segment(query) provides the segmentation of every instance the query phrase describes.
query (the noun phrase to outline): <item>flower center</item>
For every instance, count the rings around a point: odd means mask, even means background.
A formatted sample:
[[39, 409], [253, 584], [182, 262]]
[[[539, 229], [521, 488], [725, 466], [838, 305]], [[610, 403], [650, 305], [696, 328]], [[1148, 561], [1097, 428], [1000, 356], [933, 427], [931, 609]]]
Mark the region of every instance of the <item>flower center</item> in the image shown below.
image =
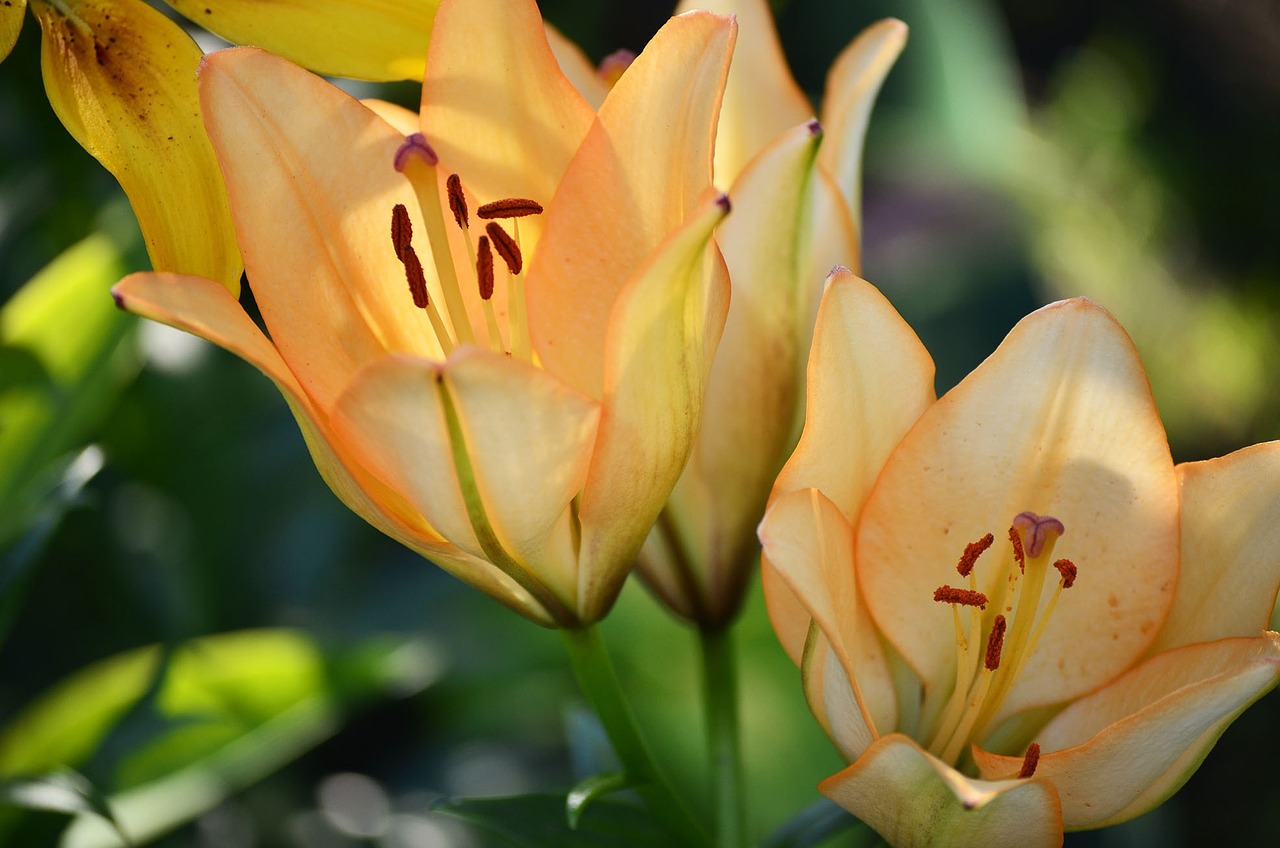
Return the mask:
[[[483, 233], [473, 245], [468, 204], [459, 175], [449, 174], [443, 193], [466, 248], [470, 266], [475, 268], [474, 283], [484, 313], [486, 341], [491, 350], [510, 354], [527, 362], [535, 361], [528, 329], [518, 218], [543, 212], [541, 204], [525, 198], [505, 198], [477, 207], [476, 216], [487, 221]], [[415, 133], [407, 137], [395, 155], [395, 168], [409, 180], [417, 195], [445, 305], [443, 314], [430, 297], [421, 262], [412, 246], [412, 229], [406, 208], [398, 203], [392, 211], [391, 238], [396, 254], [404, 266], [413, 304], [426, 311], [439, 344], [446, 355], [458, 344], [473, 344], [477, 341], [454, 260], [445, 221], [438, 171], [438, 156], [421, 134]], [[505, 341], [493, 303], [495, 288], [495, 255], [502, 260], [506, 273], [507, 332]], [[505, 230], [499, 220], [511, 220], [512, 232]]]
[[[957, 647], [954, 689], [939, 717], [927, 748], [942, 760], [953, 764], [992, 729], [992, 722], [1040, 640], [1064, 589], [1072, 588], [1077, 567], [1067, 558], [1050, 562], [1057, 539], [1066, 532], [1063, 523], [1055, 518], [1024, 511], [1015, 517], [1008, 533], [1010, 552], [1002, 561], [997, 596], [993, 599], [978, 590], [975, 569], [979, 558], [995, 543], [991, 533], [967, 546], [957, 565], [957, 573], [968, 582], [967, 588], [944, 585], [935, 590], [934, 601], [952, 605]], [[1042, 613], [1039, 609], [1049, 569], [1057, 570], [1059, 580]]]

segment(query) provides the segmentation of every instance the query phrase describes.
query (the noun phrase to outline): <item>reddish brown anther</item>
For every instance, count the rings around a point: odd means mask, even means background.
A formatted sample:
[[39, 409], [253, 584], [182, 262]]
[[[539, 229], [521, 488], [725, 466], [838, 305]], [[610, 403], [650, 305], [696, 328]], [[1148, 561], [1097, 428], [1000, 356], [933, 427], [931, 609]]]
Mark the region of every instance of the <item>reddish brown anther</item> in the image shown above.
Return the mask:
[[446, 182], [449, 205], [459, 229], [468, 229], [469, 225], [468, 207], [462, 187], [459, 175], [455, 173], [450, 175]]
[[512, 274], [518, 274], [522, 272], [523, 262], [521, 250], [516, 242], [498, 223], [492, 221], [486, 225], [486, 231], [492, 242], [493, 249], [503, 260]]
[[477, 216], [483, 219], [508, 218], [516, 218], [543, 213], [543, 207], [534, 200], [522, 198], [507, 198], [484, 204], [477, 209]]
[[403, 261], [404, 249], [410, 245], [412, 237], [412, 227], [406, 207], [402, 204], [396, 204], [393, 208], [391, 227], [391, 238], [397, 258]]
[[1054, 568], [1058, 570], [1062, 578], [1062, 588], [1067, 589], [1072, 587], [1075, 581], [1077, 574], [1077, 568], [1071, 560], [1063, 558], [1058, 560], [1053, 563]]
[[1038, 743], [1032, 742], [1026, 751], [1021, 769], [1017, 777], [1020, 779], [1025, 779], [1034, 776], [1040, 756], [1041, 749]]
[[988, 533], [978, 541], [968, 544], [965, 549], [956, 567], [961, 577], [968, 577], [972, 571], [977, 560], [985, 551], [991, 547], [994, 541], [994, 536]]
[[933, 598], [937, 602], [957, 604], [967, 606], [976, 606], [984, 609], [989, 601], [988, 597], [981, 592], [944, 585], [936, 589]]
[[427, 287], [422, 266], [416, 252], [411, 245], [405, 244], [400, 257], [405, 269], [406, 276], [415, 307], [426, 309], [429, 303]]
[[1006, 618], [1002, 615], [996, 615], [987, 645], [985, 657], [985, 668], [990, 671], [994, 671], [999, 667], [1006, 628]]
[[1009, 537], [1014, 553], [1015, 560], [1021, 572], [1025, 573], [1025, 557], [1020, 534], [1016, 527], [1011, 526], [1009, 530]]
[[480, 236], [477, 251], [477, 274], [479, 285], [479, 292], [482, 299], [487, 301], [492, 297], [494, 290], [494, 264], [489, 239], [485, 236]]

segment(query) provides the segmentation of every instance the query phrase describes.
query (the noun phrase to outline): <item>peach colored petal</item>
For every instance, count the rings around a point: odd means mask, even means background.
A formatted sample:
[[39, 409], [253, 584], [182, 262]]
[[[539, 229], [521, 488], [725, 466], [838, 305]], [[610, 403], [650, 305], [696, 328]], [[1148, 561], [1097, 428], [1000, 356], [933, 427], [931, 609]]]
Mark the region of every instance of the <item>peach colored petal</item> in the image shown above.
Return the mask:
[[1155, 652], [1187, 644], [1237, 636], [1255, 635], [1268, 627], [1280, 582], [1280, 517], [1280, 441], [1251, 446], [1215, 460], [1178, 465], [1177, 469], [1181, 486], [1181, 572], [1174, 604], [1150, 651]]
[[1043, 779], [987, 781], [967, 778], [921, 749], [907, 737], [895, 733], [881, 739], [851, 766], [819, 784], [822, 792], [871, 826], [895, 848], [1032, 848], [1062, 845], [1063, 838], [1061, 808], [1051, 783]]
[[612, 89], [568, 170], [546, 217], [546, 235], [529, 269], [528, 296], [529, 322], [535, 348], [547, 368], [589, 396], [602, 397], [607, 326], [621, 290], [659, 244], [694, 212], [698, 200], [710, 185], [712, 148], [719, 104], [736, 29], [731, 20], [698, 11], [670, 19]]
[[401, 202], [415, 215], [417, 207], [410, 185], [393, 169], [393, 159], [403, 137], [362, 105], [326, 82], [284, 60], [250, 47], [212, 53], [204, 62], [200, 83], [204, 117], [227, 180], [237, 231], [254, 295], [276, 346], [309, 395], [325, 410], [361, 367], [393, 351], [440, 357], [440, 349], [422, 312], [413, 307], [404, 274], [390, 241], [391, 209]]
[[585, 101], [594, 109], [599, 109], [610, 89], [610, 85], [597, 73], [597, 68], [582, 51], [578, 46], [557, 29], [549, 24], [544, 24], [547, 40], [561, 70]]
[[[1181, 787], [1203, 760], [1224, 730], [1242, 711], [1280, 682], [1280, 636], [1268, 631], [1259, 637], [1226, 639], [1181, 647], [1156, 656], [1094, 693], [1074, 703], [1052, 720], [1036, 738], [1043, 751], [1035, 774], [1052, 782], [1062, 799], [1064, 826], [1071, 829], [1102, 827], [1127, 820], [1154, 808]], [[1017, 771], [1022, 758], [1001, 757], [976, 749], [973, 754], [984, 776], [1005, 776]]]

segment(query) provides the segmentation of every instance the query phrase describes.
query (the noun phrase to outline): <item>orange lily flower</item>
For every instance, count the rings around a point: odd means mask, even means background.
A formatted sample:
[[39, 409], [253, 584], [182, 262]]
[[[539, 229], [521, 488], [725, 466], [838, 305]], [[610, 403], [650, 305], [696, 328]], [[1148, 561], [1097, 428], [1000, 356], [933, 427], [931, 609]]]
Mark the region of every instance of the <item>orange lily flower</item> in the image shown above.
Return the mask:
[[835, 264], [857, 267], [859, 256], [860, 169], [864, 136], [874, 98], [905, 42], [906, 26], [894, 19], [873, 24], [849, 45], [832, 67], [822, 105], [822, 126], [812, 119], [813, 108], [790, 74], [766, 0], [683, 0], [681, 10], [695, 5], [738, 17], [741, 39], [730, 72], [716, 138], [715, 179], [735, 200], [736, 213], [716, 232], [733, 280], [730, 311], [704, 403], [703, 424], [689, 462], [641, 556], [641, 572], [665, 603], [678, 613], [707, 627], [724, 626], [739, 610], [759, 547], [755, 535], [771, 486], [799, 434], [803, 400], [803, 377], [822, 280]]
[[1174, 465], [1138, 355], [1112, 316], [1084, 298], [1052, 304], [1021, 320], [993, 355], [944, 397], [934, 400], [932, 361], [913, 333], [874, 287], [839, 269], [822, 300], [809, 369], [807, 422], [798, 448], [779, 478], [761, 529], [766, 596], [776, 633], [799, 665], [811, 709], [851, 764], [819, 787], [898, 846], [1059, 845], [1065, 831], [1120, 823], [1155, 807], [1183, 784], [1232, 720], [1280, 680], [1280, 635], [1266, 630], [1280, 583], [1280, 442], [1257, 445], [1216, 460]]
[[545, 625], [576, 627], [606, 614], [687, 456], [698, 421], [705, 381], [727, 308], [727, 275], [710, 235], [729, 205], [711, 186], [711, 141], [736, 26], [732, 20], [702, 12], [674, 19], [660, 31], [596, 114], [558, 70], [533, 0], [456, 0], [439, 6], [424, 81], [420, 131], [407, 137], [344, 93], [280, 58], [246, 47], [207, 56], [199, 79], [203, 117], [226, 180], [237, 233], [269, 340], [223, 288], [196, 276], [133, 274], [113, 290], [122, 307], [203, 336], [242, 356], [273, 379], [291, 405], [320, 471], [339, 497], [366, 520], [512, 608]]

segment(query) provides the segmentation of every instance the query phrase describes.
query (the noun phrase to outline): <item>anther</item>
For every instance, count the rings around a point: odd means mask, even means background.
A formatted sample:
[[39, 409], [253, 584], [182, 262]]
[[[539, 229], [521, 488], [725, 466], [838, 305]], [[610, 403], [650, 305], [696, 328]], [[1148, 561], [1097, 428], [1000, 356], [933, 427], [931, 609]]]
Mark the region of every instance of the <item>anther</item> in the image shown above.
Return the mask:
[[486, 225], [486, 231], [492, 241], [493, 248], [502, 258], [513, 275], [521, 273], [523, 262], [521, 250], [516, 242], [498, 223], [492, 221]]
[[411, 245], [404, 244], [400, 257], [405, 269], [406, 276], [415, 307], [425, 309], [429, 303], [427, 287], [422, 266], [416, 252]]
[[1058, 570], [1062, 578], [1061, 588], [1067, 589], [1072, 587], [1077, 575], [1077, 568], [1071, 560], [1063, 558], [1058, 560], [1053, 563], [1053, 567]]
[[1015, 560], [1019, 568], [1020, 572], [1025, 573], [1025, 555], [1020, 534], [1015, 526], [1011, 526], [1009, 530], [1009, 537], [1013, 550]]
[[1045, 544], [1050, 540], [1050, 533], [1054, 539], [1065, 534], [1065, 527], [1061, 521], [1050, 516], [1041, 516], [1029, 511], [1018, 514], [1013, 521], [1013, 525], [1026, 535], [1025, 544], [1026, 554], [1033, 559], [1040, 556], [1044, 549]]
[[485, 236], [480, 236], [477, 251], [477, 273], [480, 297], [487, 302], [492, 296], [494, 289], [494, 264], [489, 239]]
[[1041, 749], [1038, 743], [1032, 742], [1026, 751], [1021, 769], [1018, 775], [1018, 779], [1025, 779], [1034, 776], [1040, 756]]
[[462, 187], [459, 175], [455, 173], [449, 176], [446, 183], [449, 203], [450, 208], [453, 214], [458, 227], [464, 230], [468, 229], [469, 225], [468, 207]]
[[999, 667], [1006, 628], [1006, 620], [1004, 615], [997, 615], [993, 623], [993, 627], [988, 640], [985, 657], [985, 668], [989, 671], [994, 671]]
[[391, 238], [397, 258], [404, 261], [403, 253], [405, 248], [409, 246], [412, 238], [412, 225], [406, 207], [402, 204], [396, 204], [393, 208], [391, 227]]
[[991, 547], [994, 541], [994, 536], [988, 532], [982, 539], [967, 545], [956, 567], [958, 574], [963, 577], [968, 577], [972, 571], [977, 560], [985, 551]]
[[945, 585], [936, 589], [933, 598], [937, 602], [956, 604], [966, 606], [976, 606], [984, 610], [989, 601], [988, 596], [978, 591], [958, 588]]
[[410, 159], [420, 159], [427, 165], [433, 167], [438, 163], [438, 156], [434, 150], [421, 133], [413, 133], [407, 137], [397, 150], [394, 159], [394, 165], [397, 172], [403, 172]]
[[507, 198], [484, 204], [477, 209], [477, 216], [483, 219], [506, 218], [515, 218], [543, 213], [543, 207], [534, 200], [523, 198]]

